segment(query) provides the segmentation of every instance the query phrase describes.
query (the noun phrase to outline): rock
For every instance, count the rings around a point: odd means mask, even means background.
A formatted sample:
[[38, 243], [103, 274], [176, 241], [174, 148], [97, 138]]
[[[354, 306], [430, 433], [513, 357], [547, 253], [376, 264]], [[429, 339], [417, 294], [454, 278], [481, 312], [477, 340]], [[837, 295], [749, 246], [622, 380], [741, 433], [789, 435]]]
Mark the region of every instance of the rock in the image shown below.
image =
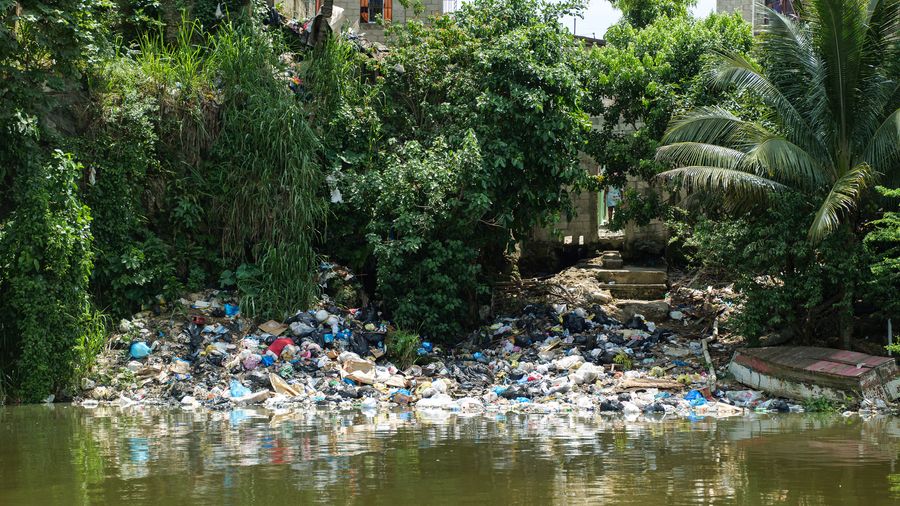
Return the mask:
[[111, 400], [117, 397], [117, 392], [112, 388], [105, 386], [98, 386], [89, 392], [90, 398], [97, 400]]
[[86, 377], [84, 377], [81, 381], [81, 388], [86, 391], [94, 389], [96, 386], [96, 382], [93, 380]]
[[643, 315], [646, 320], [651, 321], [663, 321], [668, 317], [670, 308], [668, 303], [663, 300], [654, 300], [650, 301], [638, 300], [618, 300], [613, 305], [617, 312], [612, 316], [621, 321], [625, 321], [631, 318], [636, 314]]

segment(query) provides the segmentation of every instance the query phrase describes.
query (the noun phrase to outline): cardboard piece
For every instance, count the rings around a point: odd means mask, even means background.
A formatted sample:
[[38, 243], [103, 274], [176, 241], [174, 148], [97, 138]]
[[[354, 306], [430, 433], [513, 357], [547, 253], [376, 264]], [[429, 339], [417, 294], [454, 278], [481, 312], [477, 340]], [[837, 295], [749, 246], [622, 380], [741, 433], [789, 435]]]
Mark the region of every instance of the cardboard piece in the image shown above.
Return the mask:
[[274, 320], [270, 320], [258, 326], [260, 330], [271, 335], [278, 336], [283, 333], [287, 330], [288, 326], [280, 323]]

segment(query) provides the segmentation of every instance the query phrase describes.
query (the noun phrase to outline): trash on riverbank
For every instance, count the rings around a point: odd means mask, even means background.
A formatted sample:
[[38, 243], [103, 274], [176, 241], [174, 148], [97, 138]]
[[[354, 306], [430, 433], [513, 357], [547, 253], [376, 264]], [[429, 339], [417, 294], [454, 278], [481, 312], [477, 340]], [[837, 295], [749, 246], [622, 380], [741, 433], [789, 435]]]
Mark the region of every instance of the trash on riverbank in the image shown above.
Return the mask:
[[[122, 323], [108, 350], [99, 357], [95, 373], [83, 381], [81, 398], [105, 403], [124, 398], [136, 403], [181, 405], [186, 408], [230, 409], [239, 405], [260, 404], [273, 408], [328, 406], [342, 409], [410, 406], [418, 410], [472, 412], [496, 410], [541, 413], [568, 411], [638, 415], [671, 415], [689, 418], [735, 416], [754, 411], [802, 411], [799, 405], [748, 391], [742, 385], [710, 380], [710, 369], [721, 379], [732, 350], [718, 342], [709, 342], [712, 370], [699, 338], [677, 334], [696, 311], [681, 303], [673, 320], [650, 321], [637, 313], [622, 322], [611, 315], [616, 308], [595, 304], [575, 308], [564, 304], [530, 304], [513, 314], [497, 318], [452, 349], [443, 350], [424, 337], [416, 344], [415, 363], [401, 370], [392, 360], [384, 343], [395, 329], [372, 305], [356, 308], [338, 307], [327, 299], [282, 321], [256, 323], [233, 309], [234, 294], [211, 291], [187, 296], [171, 314], [156, 316], [146, 311]], [[132, 353], [139, 342], [149, 353], [139, 357]], [[871, 403], [865, 406], [877, 410], [881, 405]]]

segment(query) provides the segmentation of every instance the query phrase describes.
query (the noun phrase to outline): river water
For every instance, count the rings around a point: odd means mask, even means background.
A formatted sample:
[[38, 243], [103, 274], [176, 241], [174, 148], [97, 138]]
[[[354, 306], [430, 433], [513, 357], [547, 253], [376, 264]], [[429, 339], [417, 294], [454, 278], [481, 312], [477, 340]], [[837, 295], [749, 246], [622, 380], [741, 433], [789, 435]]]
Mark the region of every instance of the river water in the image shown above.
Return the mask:
[[277, 413], [250, 409], [228, 412], [186, 411], [174, 409], [102, 407], [90, 410], [67, 405], [0, 408], [0, 505], [95, 504], [99, 505], [270, 504], [742, 504], [863, 505], [900, 504], [900, 419], [801, 415], [758, 416], [728, 419], [631, 421], [588, 415], [499, 415], [458, 416], [450, 414], [294, 412]]

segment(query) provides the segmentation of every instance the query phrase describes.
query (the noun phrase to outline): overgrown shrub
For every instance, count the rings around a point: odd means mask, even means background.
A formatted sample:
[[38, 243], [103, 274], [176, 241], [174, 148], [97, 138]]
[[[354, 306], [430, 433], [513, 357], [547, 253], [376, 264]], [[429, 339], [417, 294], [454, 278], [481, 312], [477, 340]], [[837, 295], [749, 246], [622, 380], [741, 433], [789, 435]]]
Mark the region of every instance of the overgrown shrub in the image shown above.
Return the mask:
[[868, 299], [877, 307], [880, 314], [897, 322], [897, 328], [900, 328], [900, 189], [891, 189], [877, 186], [876, 190], [884, 199], [884, 211], [880, 218], [874, 220], [867, 225], [869, 232], [863, 237], [863, 244], [866, 252], [869, 256], [869, 269], [871, 273], [871, 280], [866, 287]]
[[796, 194], [786, 193], [773, 200], [767, 212], [743, 214], [736, 217], [725, 215], [689, 215], [684, 217], [691, 226], [676, 225], [677, 241], [683, 241], [681, 248], [696, 265], [705, 267], [735, 282], [735, 289], [740, 292], [743, 305], [732, 321], [737, 331], [755, 343], [760, 336], [773, 332], [805, 342], [836, 336], [837, 325], [850, 315], [858, 284], [864, 279], [863, 256], [859, 242], [848, 229], [840, 230], [817, 245], [808, 241], [804, 232], [815, 209], [811, 202]]
[[[538, 0], [475, 0], [454, 13], [426, 24], [411, 22], [392, 28], [392, 50], [382, 62], [374, 60], [353, 67], [354, 57], [336, 48], [328, 65], [312, 61], [309, 73], [317, 122], [337, 155], [326, 155], [334, 188], [344, 194], [346, 202], [334, 204], [326, 247], [329, 257], [373, 268], [379, 293], [392, 317], [404, 326], [438, 340], [453, 341], [477, 318], [479, 304], [485, 303], [488, 283], [513, 275], [516, 269], [501, 260], [516, 240], [529, 236], [535, 226], [552, 222], [562, 213], [571, 211], [570, 194], [589, 182], [576, 157], [590, 124], [581, 107], [583, 85], [578, 65], [584, 51], [558, 22], [559, 14], [573, 10], [573, 3], [555, 4]], [[337, 96], [332, 101], [327, 88], [333, 84]]]
[[69, 385], [77, 364], [76, 348], [94, 337], [88, 336], [96, 316], [91, 307], [88, 289], [92, 263], [89, 209], [80, 201], [76, 182], [83, 168], [69, 155], [58, 151], [45, 163], [35, 142], [23, 138], [20, 146], [25, 149], [15, 182], [15, 209], [0, 227], [0, 291], [4, 295], [0, 301], [2, 319], [2, 357], [5, 371], [10, 371], [17, 396], [28, 401], [36, 401]]
[[158, 294], [173, 296], [180, 286], [176, 279], [174, 250], [153, 230], [149, 218], [147, 209], [154, 209], [155, 192], [164, 178], [156, 150], [158, 138], [154, 120], [158, 112], [157, 101], [141, 88], [142, 72], [127, 58], [115, 58], [104, 63], [101, 80], [94, 85], [94, 97], [97, 109], [90, 123], [89, 133], [78, 141], [79, 156], [85, 163], [88, 173], [83, 186], [85, 201], [91, 209], [95, 256], [91, 287], [96, 303], [116, 316], [125, 316]]
[[105, 303], [133, 308], [156, 294], [170, 294], [182, 287], [193, 290], [213, 285], [224, 269], [236, 270], [242, 264], [245, 313], [279, 318], [308, 303], [316, 289], [312, 278], [317, 258], [312, 248], [323, 213], [322, 174], [318, 139], [309, 124], [308, 115], [282, 75], [286, 68], [278, 57], [286, 50], [278, 37], [264, 31], [258, 24], [220, 22], [215, 34], [206, 33], [197, 21], [185, 21], [171, 42], [162, 32], [145, 34], [136, 55], [122, 55], [108, 65], [111, 71], [101, 95], [105, 114], [97, 135], [85, 142], [97, 165], [96, 180], [87, 191], [105, 219], [98, 229], [98, 252], [113, 251], [98, 263], [97, 290]]
[[415, 329], [435, 339], [447, 341], [458, 336], [466, 323], [474, 321], [471, 309], [480, 289], [478, 257], [482, 241], [472, 235], [478, 227], [478, 220], [488, 211], [489, 202], [471, 185], [482, 161], [473, 135], [456, 150], [440, 138], [428, 149], [413, 141], [399, 147], [386, 163], [384, 169], [363, 174], [350, 202], [365, 210], [372, 218], [367, 227], [368, 237], [378, 264], [378, 293], [392, 309], [395, 321], [404, 328]]

